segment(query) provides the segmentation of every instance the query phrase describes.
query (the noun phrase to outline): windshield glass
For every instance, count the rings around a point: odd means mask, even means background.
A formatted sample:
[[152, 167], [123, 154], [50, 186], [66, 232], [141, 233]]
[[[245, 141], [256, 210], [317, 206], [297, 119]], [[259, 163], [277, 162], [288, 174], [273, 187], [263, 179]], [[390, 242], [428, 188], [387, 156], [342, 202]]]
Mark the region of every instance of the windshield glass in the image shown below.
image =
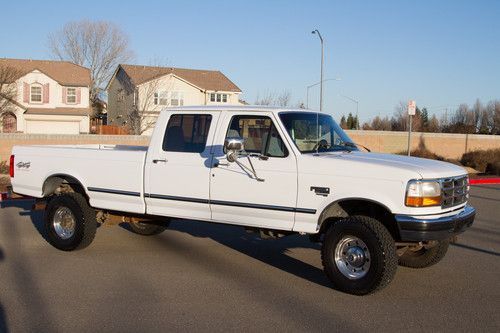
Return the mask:
[[345, 150], [349, 151], [358, 150], [352, 141], [336, 122], [328, 115], [309, 112], [284, 112], [279, 114], [280, 118], [286, 129], [289, 135], [301, 153], [329, 152]]

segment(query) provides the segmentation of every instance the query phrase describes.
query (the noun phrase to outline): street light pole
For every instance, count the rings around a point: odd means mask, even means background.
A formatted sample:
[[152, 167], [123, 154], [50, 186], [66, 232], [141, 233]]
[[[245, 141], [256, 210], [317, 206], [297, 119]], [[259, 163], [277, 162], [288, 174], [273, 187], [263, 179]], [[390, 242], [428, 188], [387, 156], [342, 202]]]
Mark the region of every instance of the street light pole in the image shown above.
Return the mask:
[[344, 95], [341, 94], [341, 96], [347, 99], [348, 99], [353, 102], [356, 103], [356, 118], [357, 122], [356, 125], [356, 129], [359, 130], [359, 120], [358, 116], [359, 106], [359, 101], [352, 98], [348, 96]]
[[316, 30], [312, 31], [312, 34], [317, 34], [320, 40], [321, 44], [321, 64], [320, 83], [320, 111], [323, 111], [323, 75], [324, 55], [324, 42], [322, 37], [318, 29], [314, 29]]

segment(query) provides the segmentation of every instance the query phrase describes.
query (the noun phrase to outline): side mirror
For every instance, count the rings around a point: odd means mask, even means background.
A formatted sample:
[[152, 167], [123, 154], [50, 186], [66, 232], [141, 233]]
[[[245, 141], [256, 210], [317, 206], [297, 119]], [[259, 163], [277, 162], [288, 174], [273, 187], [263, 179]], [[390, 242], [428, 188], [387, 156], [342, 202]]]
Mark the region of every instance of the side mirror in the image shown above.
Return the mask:
[[244, 150], [244, 140], [240, 138], [226, 138], [224, 145], [226, 151], [239, 151]]
[[230, 162], [235, 162], [237, 159], [240, 151], [244, 150], [244, 140], [240, 138], [226, 138], [224, 145], [224, 147], [227, 153], [227, 160]]

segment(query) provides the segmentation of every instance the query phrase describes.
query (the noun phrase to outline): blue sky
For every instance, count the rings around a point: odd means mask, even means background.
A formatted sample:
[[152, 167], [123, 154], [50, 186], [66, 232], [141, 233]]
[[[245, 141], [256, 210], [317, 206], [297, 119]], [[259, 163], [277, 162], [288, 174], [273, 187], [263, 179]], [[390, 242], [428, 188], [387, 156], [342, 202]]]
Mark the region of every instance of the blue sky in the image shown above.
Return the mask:
[[[320, 57], [320, 44], [317, 36], [310, 34], [316, 28], [320, 30], [325, 40], [325, 78], [341, 78], [341, 81], [325, 82], [325, 110], [339, 118], [340, 113], [355, 112], [355, 104], [340, 95], [346, 95], [359, 100], [359, 113], [362, 121], [377, 115], [392, 115], [398, 102], [414, 98], [420, 107], [425, 106], [440, 116], [446, 107], [453, 109], [460, 103], [473, 103], [477, 97], [483, 101], [500, 98], [500, 1], [255, 1], [86, 1], [82, 2], [34, 1], [5, 1], [1, 7], [3, 13], [0, 34], [0, 57], [46, 59], [50, 57], [47, 48], [47, 34], [60, 29], [67, 21], [84, 19], [109, 20], [120, 26], [129, 36], [137, 64], [149, 64], [158, 61], [169, 66], [221, 70], [244, 91], [244, 99], [253, 103], [258, 95], [290, 91], [294, 103], [306, 100], [306, 86], [319, 81]], [[310, 107], [319, 108], [319, 88], [310, 89]]]

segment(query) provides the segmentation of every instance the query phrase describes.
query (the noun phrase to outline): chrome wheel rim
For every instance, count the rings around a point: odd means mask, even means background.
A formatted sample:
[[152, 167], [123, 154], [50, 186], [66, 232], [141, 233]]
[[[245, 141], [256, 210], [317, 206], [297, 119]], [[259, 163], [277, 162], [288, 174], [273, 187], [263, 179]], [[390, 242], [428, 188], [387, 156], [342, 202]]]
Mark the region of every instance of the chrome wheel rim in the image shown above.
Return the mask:
[[346, 234], [337, 244], [335, 250], [335, 262], [338, 269], [344, 276], [352, 280], [356, 280], [365, 276], [369, 270], [371, 261], [370, 253], [368, 248], [364, 242], [360, 238]]
[[55, 210], [53, 220], [53, 227], [58, 237], [65, 240], [70, 238], [75, 234], [76, 223], [75, 218], [73, 214], [69, 208], [65, 207], [60, 207]]

